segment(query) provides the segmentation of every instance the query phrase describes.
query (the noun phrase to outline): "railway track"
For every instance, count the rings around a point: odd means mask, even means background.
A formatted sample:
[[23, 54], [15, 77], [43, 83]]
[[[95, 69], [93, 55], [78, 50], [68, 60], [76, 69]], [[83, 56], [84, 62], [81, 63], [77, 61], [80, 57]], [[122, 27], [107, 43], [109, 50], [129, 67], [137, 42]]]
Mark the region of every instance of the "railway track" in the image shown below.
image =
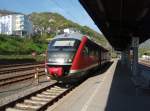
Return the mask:
[[41, 64], [36, 64], [32, 65], [34, 64], [28, 65], [24, 65], [26, 66], [21, 65], [16, 67], [17, 66], [12, 67], [8, 67], [2, 68], [0, 70], [0, 74], [6, 74], [12, 72], [10, 73], [20, 71], [28, 70], [38, 67], [40, 68], [45, 66], [44, 65], [43, 63]]
[[[30, 73], [30, 74], [23, 75], [14, 77], [12, 77], [4, 79], [0, 79], [0, 86], [10, 85], [8, 84], [10, 84], [19, 82], [25, 80], [34, 78], [34, 73]], [[40, 78], [40, 76], [44, 76], [46, 74], [44, 73], [46, 72], [42, 71], [43, 72], [38, 75]]]
[[[44, 64], [38, 64], [34, 65], [22, 66], [7, 68], [4, 68], [0, 69], [0, 86], [3, 86], [14, 83], [25, 80], [34, 78], [36, 72], [37, 74], [38, 72], [38, 76], [42, 76], [45, 75], [44, 68]], [[38, 71], [36, 70], [38, 67]]]
[[1, 64], [0, 66], [0, 69], [6, 68], [17, 67], [24, 66], [33, 65], [44, 64], [44, 62], [36, 62], [32, 63], [24, 63], [12, 64], [3, 64], [5, 65]]
[[148, 67], [150, 67], [150, 59], [149, 61], [147, 60], [139, 60], [139, 63], [144, 65]]
[[66, 87], [62, 84], [60, 84], [56, 82], [53, 84], [47, 87], [40, 90], [34, 92], [18, 99], [8, 103], [2, 106], [0, 106], [0, 111], [43, 111], [47, 109], [48, 107], [52, 105], [60, 99], [65, 95], [67, 94], [77, 86], [85, 80], [86, 80], [86, 78], [82, 81], [81, 81], [77, 84], [71, 85], [67, 87]]
[[0, 110], [9, 111], [42, 111], [46, 109], [47, 109], [47, 107], [53, 104], [59, 100], [61, 98], [72, 90], [75, 86], [74, 84], [74, 86], [64, 87], [63, 85], [56, 82], [57, 83], [55, 83], [50, 86], [48, 86], [48, 87], [33, 93], [21, 98], [19, 98], [19, 99], [8, 104], [1, 107], [0, 106]]

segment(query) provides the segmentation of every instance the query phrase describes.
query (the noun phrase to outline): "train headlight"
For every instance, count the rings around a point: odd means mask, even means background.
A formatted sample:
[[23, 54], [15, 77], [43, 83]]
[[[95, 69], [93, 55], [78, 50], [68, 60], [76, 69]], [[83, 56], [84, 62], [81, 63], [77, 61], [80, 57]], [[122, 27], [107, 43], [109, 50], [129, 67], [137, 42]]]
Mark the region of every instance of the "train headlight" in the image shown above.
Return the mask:
[[72, 59], [68, 58], [70, 59], [65, 59], [66, 64], [67, 63], [71, 63], [72, 61]]
[[72, 62], [72, 59], [68, 59], [68, 62]]

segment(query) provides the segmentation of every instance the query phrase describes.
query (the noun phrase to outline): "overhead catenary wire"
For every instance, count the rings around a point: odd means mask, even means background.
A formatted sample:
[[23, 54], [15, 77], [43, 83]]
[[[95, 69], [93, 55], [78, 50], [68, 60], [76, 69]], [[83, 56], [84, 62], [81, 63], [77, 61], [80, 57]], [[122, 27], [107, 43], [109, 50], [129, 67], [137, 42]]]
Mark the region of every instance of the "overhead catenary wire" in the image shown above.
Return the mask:
[[[72, 20], [76, 23], [80, 23], [82, 22], [77, 19], [79, 17], [74, 16], [73, 14], [77, 12], [71, 12], [69, 9], [69, 11], [63, 7], [64, 5], [63, 4], [64, 2], [60, 0], [61, 1], [56, 0], [52, 0], [50, 1], [54, 3], [52, 4], [54, 4], [63, 11], [69, 16], [73, 19], [70, 20], [74, 19]], [[82, 10], [78, 12], [82, 15], [83, 15], [82, 19], [88, 19], [85, 17], [89, 17], [91, 20], [91, 18], [86, 11], [80, 4], [81, 3], [72, 0], [68, 0], [67, 3], [69, 3], [71, 7], [70, 6], [71, 9], [75, 8], [74, 5], [77, 6], [75, 7], [80, 9]], [[86, 26], [86, 24], [82, 24], [82, 26]], [[97, 25], [93, 22], [93, 23], [95, 26]], [[83, 16], [86, 14], [88, 16]]]
[[[81, 19], [87, 19], [88, 16], [89, 20], [90, 18], [93, 23], [93, 25], [95, 25], [99, 30], [100, 32], [100, 30], [92, 19], [87, 12], [83, 7], [79, 1], [72, 0], [68, 0], [68, 4], [69, 2], [71, 6], [73, 6], [75, 3], [77, 7], [78, 8], [82, 11], [78, 12], [81, 14], [79, 15], [85, 15], [81, 17], [83, 18]], [[82, 24], [83, 26], [87, 26], [85, 25], [87, 24]], [[74, 7], [70, 7], [73, 8], [74, 8]], [[96, 29], [95, 31], [97, 32]], [[87, 25], [89, 27], [91, 26], [89, 26]]]
[[[86, 15], [84, 14], [86, 13], [88, 15], [84, 8], [81, 6], [81, 4], [78, 2], [78, 4], [80, 4], [80, 5], [77, 5], [75, 6], [79, 6], [77, 7], [81, 10], [84, 10], [79, 12], [81, 13], [80, 14]], [[75, 4], [74, 0], [69, 0], [69, 2], [72, 6], [73, 5]], [[74, 8], [73, 6], [72, 8]]]
[[77, 22], [78, 22], [78, 18], [77, 20], [76, 17], [72, 15], [69, 11], [64, 9], [56, 0], [51, 0], [56, 6], [63, 10], [66, 14], [70, 16]]

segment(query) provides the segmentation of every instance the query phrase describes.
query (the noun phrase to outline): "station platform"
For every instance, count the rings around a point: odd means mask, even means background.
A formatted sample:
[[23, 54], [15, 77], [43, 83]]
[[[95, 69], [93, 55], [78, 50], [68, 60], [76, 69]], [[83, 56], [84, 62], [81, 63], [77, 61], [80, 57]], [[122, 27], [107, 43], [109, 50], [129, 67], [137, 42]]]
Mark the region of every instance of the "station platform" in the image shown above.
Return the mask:
[[131, 79], [131, 75], [127, 67], [122, 65], [121, 64], [119, 60], [114, 60], [114, 61], [110, 67], [104, 72], [91, 77], [84, 82], [56, 103], [47, 109], [47, 111], [149, 111], [150, 109], [150, 96], [149, 96], [138, 94], [137, 88], [136, 88]]

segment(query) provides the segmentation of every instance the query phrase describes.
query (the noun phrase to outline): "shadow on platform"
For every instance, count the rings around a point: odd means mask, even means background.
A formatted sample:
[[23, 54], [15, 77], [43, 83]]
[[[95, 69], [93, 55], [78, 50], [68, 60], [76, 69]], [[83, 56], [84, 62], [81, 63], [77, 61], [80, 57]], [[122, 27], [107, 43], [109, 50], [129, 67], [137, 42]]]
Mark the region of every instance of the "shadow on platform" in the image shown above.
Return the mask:
[[136, 89], [132, 81], [131, 80], [131, 75], [129, 71], [126, 66], [121, 65], [120, 60], [117, 64], [117, 65], [110, 89], [108, 98], [107, 103], [105, 109], [105, 111], [150, 111], [150, 96], [137, 95], [136, 93]]

